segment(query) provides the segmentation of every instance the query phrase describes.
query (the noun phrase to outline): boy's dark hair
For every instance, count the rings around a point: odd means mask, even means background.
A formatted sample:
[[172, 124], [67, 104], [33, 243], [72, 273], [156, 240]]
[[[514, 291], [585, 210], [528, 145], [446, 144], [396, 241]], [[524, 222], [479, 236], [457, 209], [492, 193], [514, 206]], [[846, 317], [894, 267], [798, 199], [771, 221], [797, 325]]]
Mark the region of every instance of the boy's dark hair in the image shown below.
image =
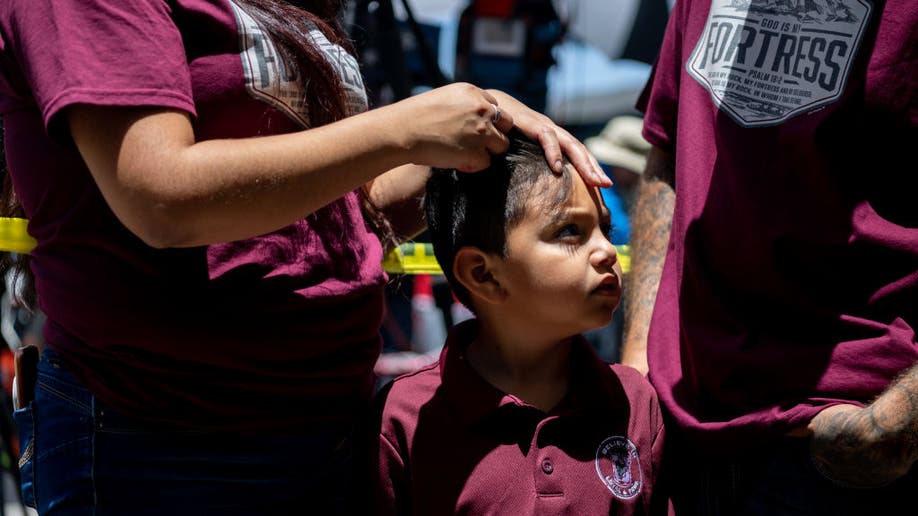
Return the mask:
[[533, 200], [541, 202], [546, 210], [557, 208], [567, 200], [573, 183], [567, 166], [558, 181], [544, 180], [555, 175], [546, 161], [542, 147], [515, 129], [508, 133], [510, 144], [507, 153], [493, 157], [488, 168], [478, 173], [465, 173], [452, 169], [434, 169], [427, 183], [424, 207], [429, 233], [437, 259], [457, 299], [474, 311], [468, 291], [453, 275], [452, 267], [457, 251], [464, 246], [476, 247], [482, 251], [506, 257], [506, 233], [522, 220], [528, 204]]

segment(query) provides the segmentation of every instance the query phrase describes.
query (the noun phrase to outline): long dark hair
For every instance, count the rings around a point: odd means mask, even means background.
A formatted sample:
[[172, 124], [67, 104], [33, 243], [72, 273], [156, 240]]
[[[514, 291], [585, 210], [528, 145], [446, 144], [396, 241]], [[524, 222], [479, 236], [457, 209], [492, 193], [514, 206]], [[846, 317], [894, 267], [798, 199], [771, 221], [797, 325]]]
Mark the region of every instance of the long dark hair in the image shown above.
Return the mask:
[[336, 0], [314, 1], [252, 0], [234, 0], [258, 21], [271, 36], [286, 62], [294, 64], [302, 81], [305, 98], [310, 99], [309, 106], [310, 124], [314, 127], [331, 123], [346, 116], [344, 92], [335, 70], [319, 49], [312, 45], [309, 33], [314, 25], [321, 30], [331, 42], [339, 45], [353, 53], [353, 48], [341, 21], [342, 2]]
[[[341, 20], [345, 2], [338, 0], [299, 1], [295, 0], [236, 0], [245, 10], [259, 22], [272, 37], [286, 61], [295, 64], [302, 81], [305, 98], [310, 99], [309, 110], [310, 123], [313, 128], [343, 119], [346, 115], [344, 91], [338, 74], [319, 49], [312, 45], [308, 35], [312, 24], [318, 27], [331, 42], [339, 45], [353, 54], [354, 48]], [[364, 189], [359, 188], [362, 210], [367, 222], [385, 246], [393, 246], [398, 244], [394, 231], [388, 219], [372, 202]]]

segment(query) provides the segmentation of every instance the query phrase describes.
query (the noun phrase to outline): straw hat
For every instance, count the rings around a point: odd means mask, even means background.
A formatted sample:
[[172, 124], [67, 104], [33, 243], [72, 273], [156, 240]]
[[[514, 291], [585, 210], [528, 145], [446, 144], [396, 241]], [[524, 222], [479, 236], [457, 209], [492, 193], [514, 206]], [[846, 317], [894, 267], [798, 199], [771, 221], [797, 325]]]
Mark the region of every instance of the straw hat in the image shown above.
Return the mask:
[[630, 170], [636, 173], [643, 173], [646, 163], [646, 158], [651, 146], [642, 136], [643, 120], [638, 117], [625, 115], [612, 118], [606, 125], [599, 135], [585, 139], [584, 143], [588, 149], [601, 163]]

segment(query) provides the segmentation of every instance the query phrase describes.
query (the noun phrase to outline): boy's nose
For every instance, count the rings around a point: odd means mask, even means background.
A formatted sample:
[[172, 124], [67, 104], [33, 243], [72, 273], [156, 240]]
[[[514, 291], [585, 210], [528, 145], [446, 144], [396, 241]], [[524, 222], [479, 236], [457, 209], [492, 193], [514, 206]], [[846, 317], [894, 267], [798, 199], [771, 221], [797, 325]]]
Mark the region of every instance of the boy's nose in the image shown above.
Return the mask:
[[597, 270], [606, 271], [611, 270], [617, 261], [617, 253], [614, 245], [602, 234], [598, 247], [592, 252], [591, 261], [593, 265]]

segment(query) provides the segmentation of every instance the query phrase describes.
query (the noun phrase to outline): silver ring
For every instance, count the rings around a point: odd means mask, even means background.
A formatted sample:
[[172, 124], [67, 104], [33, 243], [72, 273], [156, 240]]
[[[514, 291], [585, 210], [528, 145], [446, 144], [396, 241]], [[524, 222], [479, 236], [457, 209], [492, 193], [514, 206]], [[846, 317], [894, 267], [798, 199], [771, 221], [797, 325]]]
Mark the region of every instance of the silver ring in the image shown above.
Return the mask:
[[492, 118], [492, 123], [496, 125], [500, 120], [501, 118], [501, 112], [499, 108], [496, 104], [492, 104], [492, 105], [494, 109], [494, 114]]

